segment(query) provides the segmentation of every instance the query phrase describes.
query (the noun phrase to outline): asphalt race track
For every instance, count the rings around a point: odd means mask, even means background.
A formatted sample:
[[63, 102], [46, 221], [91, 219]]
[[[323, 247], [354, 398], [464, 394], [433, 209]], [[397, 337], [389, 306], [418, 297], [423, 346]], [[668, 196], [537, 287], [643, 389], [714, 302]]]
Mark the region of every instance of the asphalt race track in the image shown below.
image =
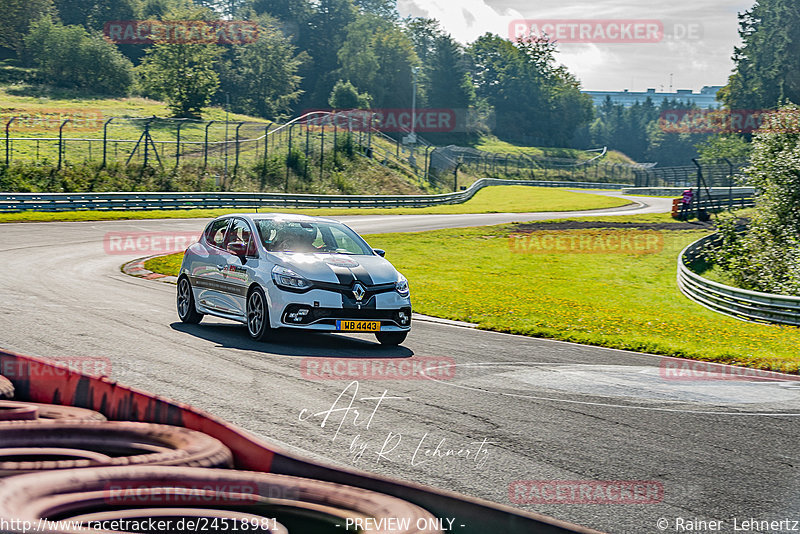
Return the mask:
[[[676, 531], [675, 518], [723, 520], [722, 532], [734, 532], [733, 519], [800, 519], [800, 456], [796, 442], [800, 429], [800, 382], [768, 380], [671, 380], [665, 370], [677, 362], [648, 355], [479, 331], [463, 326], [418, 320], [402, 348], [382, 348], [372, 336], [279, 333], [268, 344], [249, 341], [244, 326], [210, 318], [195, 326], [181, 325], [175, 312], [175, 286], [124, 276], [119, 266], [136, 255], [107, 254], [102, 243], [107, 232], [200, 232], [205, 220], [146, 220], [74, 223], [0, 224], [0, 344], [6, 349], [39, 356], [107, 357], [112, 361], [112, 379], [206, 409], [277, 444], [327, 462], [364, 469], [510, 504], [509, 486], [518, 480], [648, 481], [664, 493], [650, 504], [544, 504], [519, 506], [608, 532], [639, 534]], [[361, 233], [407, 231], [575, 216], [575, 213], [341, 217]], [[444, 364], [403, 380], [373, 379], [400, 370], [408, 359]], [[669, 210], [669, 199], [640, 199], [645, 204], [602, 213], [662, 212]], [[371, 374], [356, 381], [318, 379], [325, 369], [361, 373], [366, 367]], [[324, 427], [322, 411], [349, 406], [351, 401], [353, 410], [332, 412]], [[665, 531], [656, 527], [660, 517], [669, 520]]]

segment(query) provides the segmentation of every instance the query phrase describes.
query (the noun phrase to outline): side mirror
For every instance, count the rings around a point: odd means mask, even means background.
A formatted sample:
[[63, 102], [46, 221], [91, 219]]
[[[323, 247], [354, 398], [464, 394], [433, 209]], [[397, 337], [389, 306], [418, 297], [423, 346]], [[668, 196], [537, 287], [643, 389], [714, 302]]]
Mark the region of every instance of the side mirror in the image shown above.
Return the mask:
[[384, 251], [386, 250], [378, 249], [373, 249], [374, 252], [381, 257], [385, 257], [386, 252]]
[[230, 242], [227, 246], [227, 251], [241, 258], [245, 258], [247, 251], [247, 244], [243, 242]]

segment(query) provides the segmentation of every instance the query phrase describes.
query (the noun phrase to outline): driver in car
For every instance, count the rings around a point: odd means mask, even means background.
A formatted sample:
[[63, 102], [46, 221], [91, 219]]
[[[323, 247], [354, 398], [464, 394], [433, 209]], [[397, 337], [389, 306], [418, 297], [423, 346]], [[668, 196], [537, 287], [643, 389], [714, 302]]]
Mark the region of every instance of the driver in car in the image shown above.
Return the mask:
[[300, 226], [289, 226], [283, 228], [278, 236], [272, 249], [278, 251], [287, 251], [305, 253], [312, 253], [317, 252], [321, 249], [312, 245], [316, 238], [316, 232], [314, 228], [304, 228]]

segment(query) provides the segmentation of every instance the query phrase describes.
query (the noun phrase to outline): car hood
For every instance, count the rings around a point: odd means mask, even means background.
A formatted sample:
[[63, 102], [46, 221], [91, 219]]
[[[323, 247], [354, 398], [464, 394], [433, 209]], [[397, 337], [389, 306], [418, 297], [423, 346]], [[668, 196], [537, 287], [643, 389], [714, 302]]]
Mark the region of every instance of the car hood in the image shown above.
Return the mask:
[[389, 261], [379, 256], [327, 254], [309, 254], [285, 252], [271, 253], [277, 263], [312, 281], [335, 283], [349, 282], [354, 278], [368, 285], [376, 285], [396, 282], [399, 274]]

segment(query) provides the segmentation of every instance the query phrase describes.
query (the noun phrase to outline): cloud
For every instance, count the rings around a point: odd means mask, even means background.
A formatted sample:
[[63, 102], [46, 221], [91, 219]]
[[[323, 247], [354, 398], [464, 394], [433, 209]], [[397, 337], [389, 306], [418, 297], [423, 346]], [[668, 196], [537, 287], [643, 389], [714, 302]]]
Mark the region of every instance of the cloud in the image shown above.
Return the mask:
[[497, 9], [490, 6], [483, 0], [398, 0], [397, 7], [401, 16], [406, 16], [432, 18], [439, 20], [444, 28], [458, 41], [464, 43], [470, 42], [487, 32], [495, 33], [504, 37], [508, 35], [508, 25], [511, 20], [523, 17], [515, 8], [501, 8]]
[[[734, 46], [739, 45], [737, 13], [751, 8], [754, 0], [672, 0], [666, 3], [642, 2], [638, 0], [601, 0], [567, 3], [562, 0], [398, 0], [398, 9], [401, 15], [434, 18], [459, 42], [469, 43], [488, 31], [508, 38], [510, 22], [517, 19], [657, 19], [663, 22], [667, 33], [674, 33], [676, 37], [660, 43], [638, 44], [609, 43], [603, 44], [559, 44], [557, 59], [581, 80], [584, 89], [597, 90], [643, 90], [649, 87], [669, 89], [670, 74], [673, 73], [673, 89], [700, 89], [703, 85], [724, 85], [734, 65], [731, 59]], [[692, 28], [700, 31], [686, 39], [686, 31]]]

